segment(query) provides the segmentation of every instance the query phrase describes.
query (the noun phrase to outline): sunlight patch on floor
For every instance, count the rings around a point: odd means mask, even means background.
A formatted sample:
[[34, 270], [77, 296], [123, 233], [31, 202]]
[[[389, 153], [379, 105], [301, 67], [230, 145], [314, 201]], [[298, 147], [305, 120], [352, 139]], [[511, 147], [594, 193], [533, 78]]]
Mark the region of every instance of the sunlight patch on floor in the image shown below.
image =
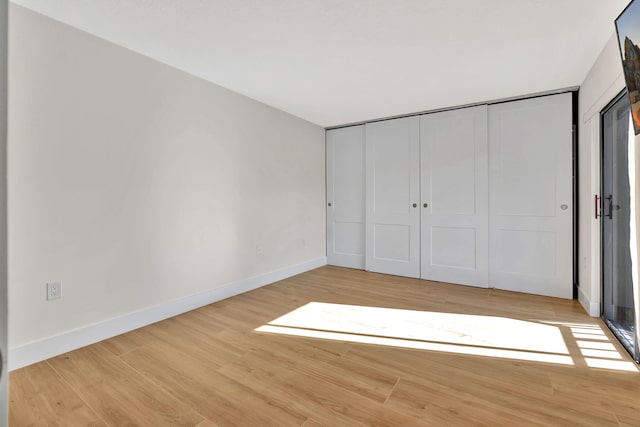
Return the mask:
[[584, 341], [576, 340], [577, 343], [580, 348], [585, 349], [602, 350], [616, 352], [617, 354], [617, 350], [614, 345], [610, 342], [608, 340], [604, 342], [600, 341]]
[[[631, 371], [637, 371], [634, 364], [625, 360], [598, 325], [538, 321], [534, 320], [527, 321], [503, 317], [424, 311], [315, 302], [311, 302], [255, 329], [259, 332], [396, 347], [470, 355], [569, 365], [574, 365], [575, 358], [580, 358], [587, 367]], [[570, 332], [579, 350], [570, 352], [561, 329]]]
[[609, 342], [609, 338], [606, 335], [602, 334], [598, 335], [590, 334], [577, 333], [573, 333], [574, 338], [578, 339], [600, 340], [599, 341]]
[[586, 365], [592, 368], [615, 370], [631, 372], [638, 372], [638, 368], [635, 363], [628, 360], [616, 347], [599, 325], [563, 325], [569, 327]]
[[554, 354], [519, 351], [484, 347], [470, 346], [415, 340], [400, 339], [336, 332], [322, 331], [300, 328], [295, 328], [267, 325], [263, 325], [255, 331], [262, 332], [332, 340], [354, 342], [358, 343], [396, 347], [470, 355], [551, 363], [569, 365], [573, 364], [571, 357]]
[[315, 302], [311, 302], [256, 329], [256, 331], [354, 342], [483, 356], [547, 362], [569, 365], [573, 363], [561, 333], [557, 327], [543, 324], [500, 317], [421, 311]]

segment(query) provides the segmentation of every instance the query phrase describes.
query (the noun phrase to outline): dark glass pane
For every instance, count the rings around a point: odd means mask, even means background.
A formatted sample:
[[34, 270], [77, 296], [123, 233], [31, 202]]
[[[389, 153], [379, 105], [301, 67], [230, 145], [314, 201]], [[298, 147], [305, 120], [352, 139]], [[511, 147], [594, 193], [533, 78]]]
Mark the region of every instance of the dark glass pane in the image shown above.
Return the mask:
[[637, 349], [635, 324], [631, 250], [631, 206], [629, 170], [629, 120], [630, 116], [628, 98], [624, 96], [603, 113], [602, 180], [602, 253], [603, 289], [603, 317], [629, 352], [637, 358]]

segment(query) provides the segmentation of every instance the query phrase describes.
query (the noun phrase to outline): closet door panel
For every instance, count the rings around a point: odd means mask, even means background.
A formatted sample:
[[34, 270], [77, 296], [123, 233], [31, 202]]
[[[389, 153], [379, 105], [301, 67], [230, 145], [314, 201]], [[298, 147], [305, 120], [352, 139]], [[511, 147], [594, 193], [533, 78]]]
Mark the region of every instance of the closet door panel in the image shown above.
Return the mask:
[[421, 116], [421, 277], [424, 279], [484, 287], [488, 287], [488, 231], [487, 106], [467, 108]]
[[572, 299], [573, 243], [572, 223], [573, 219], [572, 192], [572, 94], [561, 94], [494, 105], [489, 109], [490, 166], [490, 282], [495, 288]]
[[361, 269], [365, 268], [365, 131], [363, 125], [331, 130], [327, 131], [327, 264]]
[[419, 118], [410, 117], [366, 124], [366, 269], [370, 271], [392, 274], [416, 278], [420, 276], [420, 212], [418, 207], [419, 199]]

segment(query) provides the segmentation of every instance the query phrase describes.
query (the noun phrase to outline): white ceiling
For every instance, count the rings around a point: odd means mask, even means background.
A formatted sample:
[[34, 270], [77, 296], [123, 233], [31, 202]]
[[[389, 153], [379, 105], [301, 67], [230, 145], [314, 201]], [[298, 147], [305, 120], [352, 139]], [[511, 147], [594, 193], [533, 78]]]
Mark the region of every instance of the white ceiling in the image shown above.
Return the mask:
[[90, 33], [320, 125], [328, 126], [520, 95], [579, 85], [615, 29], [613, 22], [629, 0], [90, 0], [13, 0], [19, 4]]

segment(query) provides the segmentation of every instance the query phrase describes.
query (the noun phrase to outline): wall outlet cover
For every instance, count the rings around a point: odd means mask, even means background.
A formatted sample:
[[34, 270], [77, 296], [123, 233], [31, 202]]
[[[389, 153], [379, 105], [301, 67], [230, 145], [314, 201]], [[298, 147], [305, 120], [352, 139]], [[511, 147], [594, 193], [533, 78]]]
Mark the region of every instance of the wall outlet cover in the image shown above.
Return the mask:
[[52, 300], [59, 299], [62, 297], [61, 292], [61, 282], [49, 282], [46, 284], [47, 290], [47, 300]]

